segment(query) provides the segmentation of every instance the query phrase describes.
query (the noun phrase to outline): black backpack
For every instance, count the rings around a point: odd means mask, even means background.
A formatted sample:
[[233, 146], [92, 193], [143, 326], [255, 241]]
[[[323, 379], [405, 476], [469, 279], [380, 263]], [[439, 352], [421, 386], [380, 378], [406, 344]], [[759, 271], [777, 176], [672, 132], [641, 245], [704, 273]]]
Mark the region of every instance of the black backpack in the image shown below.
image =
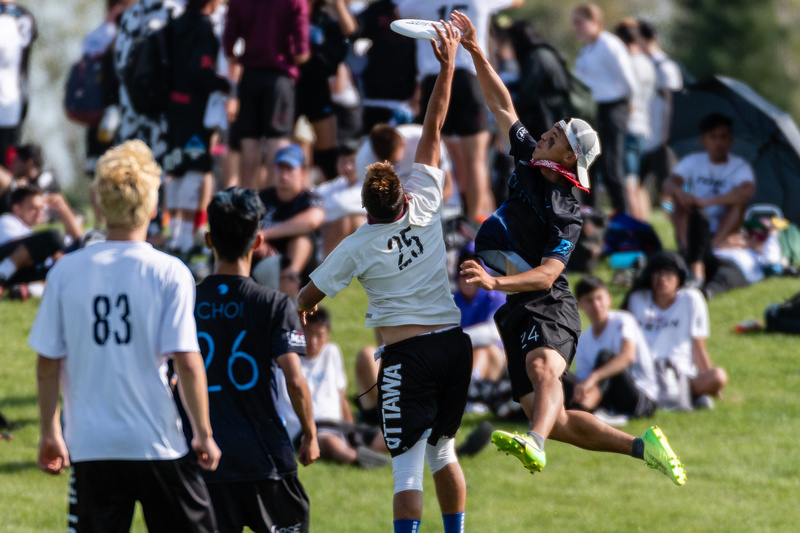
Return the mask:
[[781, 304], [771, 304], [765, 310], [766, 331], [800, 334], [800, 293], [796, 293], [792, 298]]
[[173, 22], [169, 16], [164, 25], [157, 29], [152, 30], [137, 38], [132, 42], [123, 74], [123, 81], [126, 87], [132, 107], [137, 113], [153, 117], [163, 114], [166, 110], [171, 88], [171, 37]]

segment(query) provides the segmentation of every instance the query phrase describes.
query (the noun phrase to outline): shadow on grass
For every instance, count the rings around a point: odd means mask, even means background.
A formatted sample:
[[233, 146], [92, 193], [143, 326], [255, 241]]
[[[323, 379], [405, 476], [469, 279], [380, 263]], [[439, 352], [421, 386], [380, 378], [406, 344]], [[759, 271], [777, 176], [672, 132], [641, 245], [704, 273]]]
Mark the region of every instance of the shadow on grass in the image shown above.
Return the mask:
[[37, 401], [36, 395], [28, 395], [26, 396], [18, 396], [0, 397], [0, 408], [12, 408], [34, 406], [36, 405]]
[[4, 463], [0, 464], [0, 474], [10, 474], [22, 472], [33, 471], [38, 471], [38, 467], [36, 461], [19, 461], [17, 462], [12, 462]]

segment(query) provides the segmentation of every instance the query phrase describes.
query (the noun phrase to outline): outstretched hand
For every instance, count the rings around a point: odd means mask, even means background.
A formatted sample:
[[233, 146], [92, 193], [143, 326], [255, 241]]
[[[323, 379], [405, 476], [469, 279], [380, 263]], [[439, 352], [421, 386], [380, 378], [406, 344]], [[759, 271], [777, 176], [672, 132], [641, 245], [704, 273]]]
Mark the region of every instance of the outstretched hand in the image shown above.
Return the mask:
[[460, 265], [460, 275], [465, 277], [468, 284], [474, 284], [486, 290], [494, 290], [497, 284], [496, 279], [492, 276], [479, 264], [473, 260], [468, 260]]
[[437, 40], [430, 39], [434, 54], [437, 60], [444, 66], [455, 66], [455, 59], [460, 39], [459, 33], [452, 22], [439, 21], [445, 27], [443, 32], [437, 24], [432, 24], [438, 36], [439, 43], [437, 46]]
[[451, 15], [454, 25], [461, 31], [461, 43], [467, 51], [471, 52], [480, 48], [477, 40], [475, 28], [468, 16], [456, 10], [454, 10]]

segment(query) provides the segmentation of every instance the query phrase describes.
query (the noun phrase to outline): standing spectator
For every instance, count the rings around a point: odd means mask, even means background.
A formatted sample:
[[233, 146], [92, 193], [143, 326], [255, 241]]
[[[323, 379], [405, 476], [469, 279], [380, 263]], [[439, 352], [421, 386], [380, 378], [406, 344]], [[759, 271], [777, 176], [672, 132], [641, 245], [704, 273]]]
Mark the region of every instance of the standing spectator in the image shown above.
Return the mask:
[[[686, 279], [686, 264], [679, 255], [673, 252], [662, 251], [651, 256], [645, 268], [623, 304], [636, 318], [641, 326], [656, 364], [671, 369], [678, 382], [684, 379], [688, 380], [691, 398], [678, 398], [676, 403], [690, 406], [692, 399], [697, 407], [714, 407], [710, 396], [718, 396], [729, 380], [723, 367], [712, 367], [705, 340], [709, 337], [709, 325], [707, 304], [699, 290], [683, 286]], [[673, 396], [669, 390], [662, 390], [662, 397], [659, 401], [663, 403], [666, 395]]]
[[704, 264], [712, 249], [720, 247], [730, 235], [738, 231], [742, 224], [747, 203], [755, 192], [754, 173], [749, 163], [741, 157], [729, 153], [734, 140], [732, 119], [724, 115], [713, 113], [704, 117], [700, 122], [700, 139], [705, 151], [687, 155], [680, 162], [664, 185], [664, 193], [672, 196], [674, 207], [671, 218], [679, 248], [689, 266], [695, 285], [701, 286], [706, 278]]
[[[101, 62], [101, 73], [103, 84], [104, 103], [108, 106], [106, 112], [114, 114], [119, 112], [116, 106], [119, 100], [119, 83], [114, 72], [114, 44], [122, 15], [126, 9], [133, 4], [136, 0], [108, 0], [105, 20], [85, 37], [82, 44], [82, 56], [87, 57], [98, 58]], [[85, 174], [93, 180], [97, 160], [104, 152], [112, 146], [116, 131], [107, 131], [99, 125], [87, 127], [85, 144], [86, 150], [86, 157], [84, 165]], [[95, 226], [101, 226], [105, 224], [97, 200], [95, 191], [90, 187], [89, 196], [95, 218]], [[113, 105], [115, 109], [108, 109]]]
[[115, 43], [114, 67], [120, 83], [119, 90], [120, 122], [115, 139], [116, 144], [133, 139], [142, 140], [151, 150], [155, 158], [160, 161], [168, 150], [166, 117], [162, 115], [156, 118], [137, 113], [131, 104], [128, 89], [124, 82], [124, 77], [132, 44], [144, 35], [162, 27], [169, 18], [177, 18], [183, 11], [183, 3], [177, 0], [139, 0], [123, 13]]
[[12, 0], [0, 0], [0, 81], [0, 153], [0, 167], [7, 167], [9, 163], [9, 150], [14, 148], [20, 140], [21, 126], [27, 113], [28, 101], [28, 75], [30, 48], [37, 35], [37, 29], [34, 17], [29, 11]]
[[323, 258], [327, 256], [345, 237], [351, 234], [366, 221], [366, 212], [361, 203], [361, 189], [363, 180], [356, 168], [356, 150], [357, 144], [351, 141], [342, 145], [340, 149], [337, 164], [339, 175], [336, 179], [320, 184], [315, 191], [322, 199], [325, 217], [321, 232]]
[[668, 144], [673, 104], [673, 94], [683, 89], [683, 79], [680, 67], [661, 48], [657, 40], [657, 32], [655, 26], [649, 22], [639, 19], [639, 34], [642, 48], [649, 56], [655, 65], [657, 73], [657, 85], [650, 109], [651, 135], [646, 144], [647, 152], [642, 162], [641, 175], [644, 178], [650, 174], [654, 174], [659, 191], [671, 172], [674, 165], [675, 156]]
[[434, 53], [441, 67], [427, 110], [411, 176], [404, 184], [388, 163], [377, 163], [368, 167], [362, 196], [370, 221], [344, 240], [313, 274], [298, 298], [298, 309], [303, 313], [313, 313], [325, 296], [334, 297], [357, 277], [370, 299], [365, 325], [379, 328], [384, 345], [379, 351], [382, 361], [377, 381], [382, 430], [392, 458], [394, 485], [393, 509], [395, 533], [411, 533], [419, 530], [423, 507], [423, 471], [426, 458], [433, 477], [446, 533], [464, 531], [466, 482], [455, 452], [454, 441], [464, 411], [471, 367], [470, 340], [458, 326], [459, 313], [450, 293], [441, 220], [443, 173], [435, 167], [439, 157], [439, 137], [448, 107], [459, 35], [450, 23], [443, 32], [437, 28], [440, 45], [433, 44]]
[[296, 116], [304, 115], [312, 125], [315, 136], [313, 159], [315, 165], [319, 167], [325, 180], [333, 179], [336, 175], [337, 146], [336, 123], [329, 79], [337, 74], [338, 65], [345, 59], [349, 46], [349, 37], [355, 33], [358, 27], [355, 17], [349, 11], [345, 0], [311, 0], [310, 25], [311, 55], [308, 61], [300, 66], [300, 74], [296, 88]]
[[[603, 29], [603, 13], [596, 4], [586, 3], [578, 6], [572, 10], [572, 28], [578, 39], [584, 44], [577, 57], [575, 67], [577, 76], [588, 86], [598, 107], [596, 126], [603, 152], [595, 169], [601, 171], [603, 182], [610, 197], [613, 209], [618, 212], [626, 212], [627, 206], [623, 166], [624, 142], [633, 91], [636, 82], [629, 53], [624, 45], [617, 37]], [[594, 209], [599, 208], [597, 172], [591, 172], [592, 192], [589, 196], [589, 202]]]
[[[346, 396], [347, 380], [339, 347], [330, 341], [331, 319], [326, 309], [320, 307], [316, 312], [306, 317], [304, 328], [306, 339], [306, 353], [301, 359], [302, 373], [308, 383], [317, 430], [321, 458], [341, 464], [357, 465], [367, 469], [385, 465], [390, 462], [389, 456], [379, 452], [387, 452], [384, 439], [377, 427], [364, 424], [356, 424]], [[298, 449], [302, 435], [300, 421], [291, 406], [286, 379], [280, 374], [278, 382], [279, 411], [290, 436]]]
[[267, 209], [259, 233], [263, 241], [256, 254], [256, 264], [253, 269], [253, 277], [260, 283], [295, 297], [315, 265], [317, 239], [315, 233], [323, 223], [325, 215], [319, 195], [305, 187], [306, 175], [304, 155], [300, 146], [291, 144], [278, 150], [275, 159], [277, 169], [275, 186], [263, 190], [258, 194]]
[[656, 70], [650, 58], [643, 51], [640, 45], [638, 23], [629, 17], [619, 22], [615, 28], [615, 34], [625, 45], [629, 53], [636, 82], [633, 87], [625, 137], [624, 160], [625, 182], [629, 213], [640, 220], [648, 220], [650, 212], [650, 202], [649, 195], [642, 186], [642, 177], [640, 173], [641, 161], [644, 155], [646, 143], [651, 135], [650, 110], [656, 84]]
[[365, 132], [370, 132], [377, 123], [386, 123], [395, 126], [413, 121], [413, 112], [410, 106], [416, 87], [416, 42], [391, 30], [390, 24], [398, 18], [395, 4], [397, 0], [377, 0], [369, 5], [358, 17], [360, 39], [367, 39], [372, 43], [366, 53], [367, 63], [360, 77], [364, 99], [363, 127]]
[[[71, 464], [69, 526], [78, 531], [128, 531], [137, 499], [142, 505], [147, 526], [152, 531], [217, 531], [207, 488], [188, 449], [166, 374], [168, 358], [172, 359], [179, 378], [179, 387], [194, 433], [191, 446], [202, 469], [214, 470], [221, 454], [212, 436], [208, 410], [207, 384], [194, 321], [194, 283], [191, 273], [180, 261], [153, 249], [145, 240], [150, 219], [155, 209], [161, 172], [149, 149], [141, 141], [129, 141], [107, 152], [99, 161], [95, 184], [108, 226], [108, 240], [65, 256], [49, 273], [47, 286], [28, 341], [38, 355], [37, 371], [41, 434], [37, 465], [46, 473], [59, 474]], [[63, 437], [58, 407], [60, 378], [64, 385], [64, 412]]]
[[208, 207], [209, 230], [205, 243], [214, 251], [215, 272], [198, 285], [195, 312], [202, 354], [207, 362], [210, 416], [213, 430], [223, 454], [217, 471], [204, 473], [221, 532], [240, 531], [246, 526], [255, 531], [280, 531], [307, 532], [309, 528], [309, 500], [297, 476], [297, 468], [290, 439], [278, 413], [275, 398], [277, 366], [285, 376], [292, 410], [297, 413], [303, 441], [299, 448], [299, 460], [305, 467], [318, 458], [319, 452], [309, 389], [301, 371], [300, 355], [305, 354], [306, 342], [294, 304], [287, 296], [258, 285], [249, 277], [251, 256], [259, 242], [258, 225], [265, 209], [255, 192], [239, 188], [231, 188], [214, 195]]
[[[466, 50], [460, 48], [456, 57], [456, 71], [454, 79], [453, 97], [442, 132], [447, 142], [448, 149], [453, 157], [458, 188], [464, 196], [465, 214], [470, 221], [479, 223], [495, 209], [489, 176], [488, 153], [491, 137], [488, 127], [488, 110], [475, 73], [475, 68]], [[487, 51], [490, 16], [499, 10], [521, 6], [525, 0], [465, 0], [457, 4], [458, 10], [469, 15], [475, 21], [478, 42], [482, 50]], [[452, 2], [445, 0], [398, 0], [397, 10], [401, 17], [431, 20], [446, 20], [454, 7]], [[417, 66], [421, 88], [421, 107], [419, 116], [423, 117], [440, 67], [430, 49], [429, 43], [421, 40], [417, 44]]]
[[211, 193], [203, 184], [211, 181], [213, 165], [210, 151], [212, 130], [205, 126], [204, 119], [210, 94], [215, 91], [228, 91], [230, 87], [228, 80], [217, 73], [216, 66], [219, 44], [209, 17], [215, 10], [220, 0], [188, 0], [184, 14], [174, 21], [171, 31], [171, 92], [166, 111], [169, 151], [164, 158], [164, 169], [171, 176], [166, 189], [166, 206], [170, 213], [170, 239], [167, 244], [167, 249], [185, 258], [194, 246], [195, 221], [198, 213], [204, 211]]
[[554, 46], [541, 38], [532, 22], [528, 20], [517, 20], [507, 30], [519, 66], [520, 74], [516, 89], [516, 97], [514, 103], [521, 120], [534, 138], [538, 138], [551, 128], [553, 124], [568, 114], [567, 109], [570, 85], [565, 58]]
[[225, 53], [231, 63], [242, 66], [241, 77], [231, 103], [231, 114], [235, 116], [236, 135], [241, 138], [241, 169], [239, 178], [243, 187], [258, 190], [271, 183], [270, 177], [262, 184], [259, 173], [262, 160], [262, 139], [266, 139], [267, 153], [266, 167], [272, 172], [272, 159], [277, 149], [285, 144], [292, 131], [295, 114], [295, 84], [299, 76], [298, 66], [310, 59], [309, 11], [307, 0], [279, 0], [268, 2], [257, 0], [230, 0], [223, 40]]
[[602, 280], [592, 275], [581, 279], [576, 285], [575, 294], [580, 309], [585, 313], [592, 325], [580, 335], [575, 357], [575, 382], [570, 394], [565, 380], [565, 402], [590, 412], [601, 408], [607, 412], [632, 417], [648, 417], [655, 411], [659, 393], [653, 361], [648, 344], [635, 317], [626, 311], [611, 310], [611, 296]]

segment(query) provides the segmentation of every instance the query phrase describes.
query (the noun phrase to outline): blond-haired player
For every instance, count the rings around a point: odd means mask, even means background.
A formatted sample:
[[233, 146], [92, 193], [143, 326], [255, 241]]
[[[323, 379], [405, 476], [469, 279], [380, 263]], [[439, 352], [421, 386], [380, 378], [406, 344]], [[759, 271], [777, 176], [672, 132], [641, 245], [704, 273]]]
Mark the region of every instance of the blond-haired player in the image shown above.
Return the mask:
[[[155, 211], [161, 170], [142, 141], [129, 141], [106, 152], [98, 162], [94, 184], [108, 227], [108, 240], [67, 255], [48, 272], [47, 285], [28, 342], [39, 355], [37, 369], [41, 431], [38, 465], [45, 473], [58, 474], [72, 464], [68, 524], [73, 531], [117, 531], [129, 529], [136, 500], [141, 502], [149, 531], [215, 531], [216, 526], [207, 491], [194, 459], [190, 457], [166, 374], [168, 359], [172, 359], [179, 378], [179, 387], [193, 430], [192, 446], [202, 469], [214, 470], [221, 454], [211, 435], [204, 365], [199, 350], [193, 313], [195, 288], [190, 271], [177, 259], [156, 250], [145, 241], [148, 225]], [[63, 384], [64, 410], [63, 436], [58, 407], [59, 381]]]

